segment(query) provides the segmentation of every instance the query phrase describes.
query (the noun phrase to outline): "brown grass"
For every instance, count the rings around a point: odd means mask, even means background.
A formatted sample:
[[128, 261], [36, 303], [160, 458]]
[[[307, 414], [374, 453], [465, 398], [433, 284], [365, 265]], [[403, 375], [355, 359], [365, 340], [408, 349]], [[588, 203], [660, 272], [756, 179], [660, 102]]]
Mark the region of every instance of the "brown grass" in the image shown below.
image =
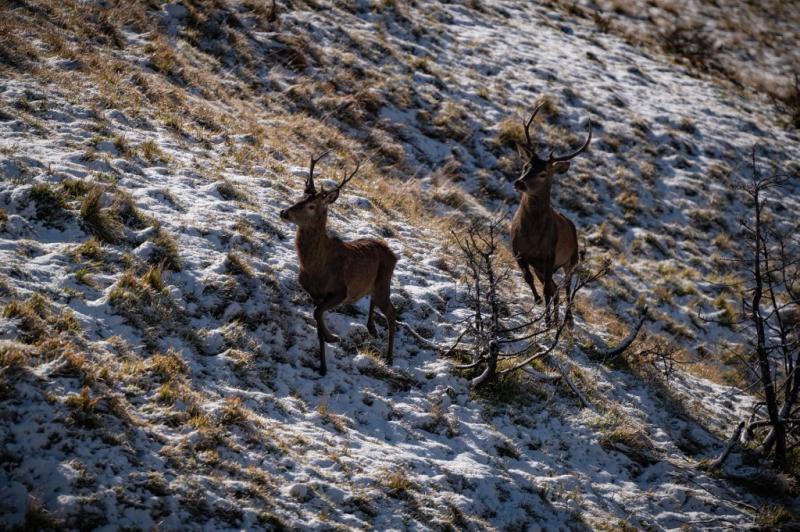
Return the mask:
[[113, 209], [106, 207], [102, 207], [102, 202], [104, 191], [104, 187], [96, 186], [88, 191], [82, 202], [80, 210], [80, 216], [85, 226], [94, 236], [103, 241], [112, 244], [118, 244], [123, 238], [123, 224], [118, 214]]
[[16, 320], [21, 334], [20, 338], [23, 342], [30, 343], [35, 343], [44, 337], [47, 332], [47, 328], [48, 308], [49, 304], [45, 298], [39, 294], [35, 294], [24, 302], [15, 300], [12, 301], [5, 306], [2, 311], [2, 317]]

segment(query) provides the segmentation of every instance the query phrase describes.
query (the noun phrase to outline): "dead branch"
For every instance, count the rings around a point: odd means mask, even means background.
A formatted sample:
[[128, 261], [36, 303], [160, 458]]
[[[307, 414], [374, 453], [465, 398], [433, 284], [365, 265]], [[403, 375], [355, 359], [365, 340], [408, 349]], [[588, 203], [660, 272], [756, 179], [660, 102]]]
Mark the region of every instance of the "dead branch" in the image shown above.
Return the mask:
[[715, 459], [706, 465], [705, 465], [704, 469], [711, 471], [720, 469], [737, 443], [745, 426], [745, 422], [741, 421], [737, 426], [730, 438], [726, 446], [720, 455]]
[[570, 379], [566, 370], [556, 356], [550, 356], [548, 360], [555, 368], [558, 372], [561, 378], [570, 388], [580, 401], [583, 407], [587, 408], [594, 412], [597, 412], [595, 407], [575, 384]]
[[600, 356], [604, 363], [613, 359], [625, 352], [635, 340], [639, 333], [648, 315], [648, 307], [644, 306], [640, 312], [639, 319], [637, 323], [625, 339], [622, 340], [618, 346], [607, 351]]

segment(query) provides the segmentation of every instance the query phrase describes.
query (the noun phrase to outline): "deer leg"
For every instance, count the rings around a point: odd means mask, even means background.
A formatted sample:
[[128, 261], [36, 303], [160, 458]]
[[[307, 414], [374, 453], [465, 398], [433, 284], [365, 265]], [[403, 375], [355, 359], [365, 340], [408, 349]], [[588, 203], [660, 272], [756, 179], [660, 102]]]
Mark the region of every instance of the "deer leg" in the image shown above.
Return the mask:
[[391, 301], [389, 295], [389, 287], [387, 282], [386, 287], [381, 287], [377, 288], [375, 293], [372, 298], [387, 320], [388, 330], [388, 343], [386, 355], [386, 360], [388, 364], [392, 364], [393, 360], [393, 356], [394, 340], [396, 328], [396, 310]]
[[558, 285], [554, 283], [553, 306], [553, 313], [555, 322], [558, 323], [559, 319], [560, 292]]
[[570, 328], [574, 328], [574, 322], [572, 314], [571, 302], [572, 294], [572, 284], [573, 268], [571, 267], [565, 270], [565, 278], [566, 284], [565, 288], [566, 294], [566, 302], [567, 308], [565, 316], [566, 323]]
[[319, 351], [320, 364], [319, 371], [320, 375], [325, 375], [327, 371], [326, 365], [325, 346], [326, 342], [334, 342], [338, 341], [338, 337], [330, 333], [327, 328], [324, 321], [324, 312], [340, 304], [345, 298], [347, 294], [335, 294], [327, 297], [320, 303], [316, 307], [314, 311], [314, 316], [317, 327], [317, 334], [320, 346]]
[[544, 283], [545, 313], [545, 317], [546, 325], [550, 327], [552, 318], [551, 313], [552, 309], [551, 305], [555, 292], [556, 292], [553, 280], [553, 265], [547, 264], [543, 273]]
[[[553, 312], [554, 312], [555, 321], [557, 324], [559, 320], [560, 294], [561, 293], [560, 286], [554, 282]], [[564, 272], [564, 283], [570, 283], [570, 275], [567, 269], [565, 267]], [[569, 296], [569, 290], [568, 285], [564, 288], [567, 293], [567, 299]]]
[[368, 331], [371, 336], [376, 336], [377, 332], [374, 323], [374, 315], [375, 301], [374, 296], [370, 296], [370, 301], [368, 314], [368, 318], [366, 326]]
[[535, 285], [534, 280], [527, 263], [521, 259], [518, 258], [517, 261], [518, 265], [522, 272], [524, 280], [528, 284], [532, 291], [534, 298], [535, 304], [540, 304], [542, 300], [537, 291]]
[[[337, 295], [328, 296], [315, 310], [315, 318], [317, 321], [318, 333], [320, 329], [324, 338], [327, 343], [336, 343], [339, 341], [339, 337], [330, 332], [324, 321], [323, 314], [324, 312], [337, 306], [345, 300], [346, 294]], [[319, 320], [317, 317], [317, 311], [321, 309]]]

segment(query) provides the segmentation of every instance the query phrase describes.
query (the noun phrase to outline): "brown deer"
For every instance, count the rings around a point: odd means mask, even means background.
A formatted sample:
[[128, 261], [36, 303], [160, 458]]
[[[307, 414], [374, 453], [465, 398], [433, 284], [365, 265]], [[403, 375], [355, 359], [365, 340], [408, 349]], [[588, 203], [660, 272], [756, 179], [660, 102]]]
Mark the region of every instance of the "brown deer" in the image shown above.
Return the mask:
[[[550, 325], [552, 300], [556, 321], [558, 320], [558, 291], [553, 280], [554, 272], [564, 268], [567, 302], [570, 298], [572, 273], [579, 260], [578, 238], [574, 223], [551, 206], [550, 197], [551, 187], [557, 174], [562, 174], [569, 169], [571, 160], [587, 148], [592, 138], [592, 129], [590, 121], [588, 138], [580, 148], [568, 154], [555, 156], [552, 150], [547, 159], [540, 158], [535, 151], [537, 147], [531, 139], [529, 129], [542, 104], [536, 107], [528, 121], [524, 123], [525, 145], [519, 144], [518, 148], [524, 164], [521, 175], [514, 183], [514, 188], [522, 193], [520, 204], [511, 223], [510, 231], [512, 243], [512, 250], [526, 282], [531, 287], [536, 304], [540, 303], [541, 299], [536, 289], [530, 267], [544, 286], [546, 321]], [[573, 325], [571, 310], [568, 305], [566, 317], [567, 323]]]
[[385, 359], [392, 364], [396, 318], [396, 311], [390, 300], [390, 284], [397, 258], [384, 241], [372, 239], [362, 239], [345, 242], [328, 234], [326, 227], [328, 206], [336, 201], [343, 186], [352, 179], [360, 167], [360, 162], [349, 176], [345, 172], [339, 185], [330, 190], [321, 189], [318, 193], [314, 183], [314, 167], [328, 152], [311, 159], [308, 178], [305, 183], [305, 196], [294, 205], [280, 212], [281, 218], [298, 225], [295, 242], [300, 264], [299, 283], [309, 294], [315, 306], [314, 314], [319, 342], [320, 374], [326, 375], [325, 342], [335, 343], [340, 339], [329, 331], [324, 322], [324, 313], [342, 303], [352, 303], [370, 294], [367, 328], [373, 337], [376, 333], [373, 316], [376, 305], [386, 317], [388, 325], [388, 346]]

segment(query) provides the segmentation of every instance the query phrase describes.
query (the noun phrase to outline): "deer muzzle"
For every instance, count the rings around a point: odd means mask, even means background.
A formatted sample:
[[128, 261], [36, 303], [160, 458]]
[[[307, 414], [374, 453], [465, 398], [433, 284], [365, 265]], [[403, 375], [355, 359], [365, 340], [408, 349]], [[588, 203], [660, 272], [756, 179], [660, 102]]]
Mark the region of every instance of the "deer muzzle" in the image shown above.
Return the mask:
[[514, 181], [513, 186], [517, 191], [523, 192], [527, 189], [522, 179], [516, 179], [518, 180]]
[[289, 220], [290, 218], [289, 219], [288, 209], [285, 209], [280, 211], [280, 218], [284, 220]]

